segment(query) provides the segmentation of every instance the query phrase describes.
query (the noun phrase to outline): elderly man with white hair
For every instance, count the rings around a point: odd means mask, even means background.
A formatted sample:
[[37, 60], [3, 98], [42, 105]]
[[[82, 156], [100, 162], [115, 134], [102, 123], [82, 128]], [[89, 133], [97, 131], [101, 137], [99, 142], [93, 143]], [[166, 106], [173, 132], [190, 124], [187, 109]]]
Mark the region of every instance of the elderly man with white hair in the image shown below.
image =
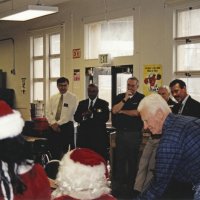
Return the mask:
[[[150, 136], [148, 139], [144, 148], [140, 159], [139, 166], [137, 174], [135, 181], [134, 190], [140, 192], [144, 191], [148, 185], [150, 180], [151, 180], [154, 175], [155, 161], [155, 157], [158, 145], [159, 145], [160, 137], [161, 139], [162, 134], [151, 134], [150, 132]], [[158, 88], [158, 94], [161, 95], [173, 112], [173, 107], [176, 103], [170, 97], [170, 90], [168, 86], [164, 85]], [[145, 130], [149, 132], [151, 131], [147, 130]]]
[[184, 182], [191, 182], [194, 186], [193, 188], [195, 192], [194, 196], [194, 200], [200, 200], [200, 119], [192, 117], [172, 114], [170, 109], [167, 103], [160, 95], [156, 94], [151, 94], [143, 99], [138, 106], [138, 110], [144, 123], [144, 128], [147, 129], [147, 128], [154, 134], [162, 134], [161, 140], [157, 150], [156, 156], [155, 175], [151, 181], [148, 187], [139, 195], [137, 199], [142, 200], [152, 200], [157, 199], [162, 196], [168, 185], [169, 181], [173, 178], [175, 178]]

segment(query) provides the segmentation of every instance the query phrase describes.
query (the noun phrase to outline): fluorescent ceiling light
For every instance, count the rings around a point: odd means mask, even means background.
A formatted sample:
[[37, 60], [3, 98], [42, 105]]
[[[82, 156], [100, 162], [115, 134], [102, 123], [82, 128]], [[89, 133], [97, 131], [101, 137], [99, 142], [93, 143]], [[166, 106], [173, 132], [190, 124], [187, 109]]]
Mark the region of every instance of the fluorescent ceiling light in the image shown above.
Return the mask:
[[26, 7], [21, 9], [15, 10], [11, 10], [6, 13], [2, 14], [0, 14], [0, 20], [17, 21], [24, 21], [39, 17], [51, 14], [58, 12], [58, 7], [49, 6], [35, 5], [29, 5]]

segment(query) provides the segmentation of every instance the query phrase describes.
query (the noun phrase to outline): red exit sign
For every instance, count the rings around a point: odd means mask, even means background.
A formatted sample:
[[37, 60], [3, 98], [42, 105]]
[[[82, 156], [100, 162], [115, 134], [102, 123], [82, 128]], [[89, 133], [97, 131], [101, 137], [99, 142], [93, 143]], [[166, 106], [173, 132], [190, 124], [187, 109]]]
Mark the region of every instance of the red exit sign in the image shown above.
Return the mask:
[[81, 49], [80, 48], [78, 49], [73, 49], [73, 59], [78, 58], [82, 57], [81, 56]]

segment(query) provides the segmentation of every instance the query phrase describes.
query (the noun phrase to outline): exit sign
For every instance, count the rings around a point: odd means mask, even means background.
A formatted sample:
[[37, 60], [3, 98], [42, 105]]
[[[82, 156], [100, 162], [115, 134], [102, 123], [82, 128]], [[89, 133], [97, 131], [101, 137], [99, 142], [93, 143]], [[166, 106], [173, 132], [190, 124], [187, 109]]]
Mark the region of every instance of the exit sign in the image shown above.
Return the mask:
[[78, 58], [82, 57], [81, 56], [81, 49], [80, 48], [78, 49], [73, 49], [73, 59]]
[[110, 64], [111, 60], [110, 58], [110, 54], [99, 54], [99, 63], [104, 64]]

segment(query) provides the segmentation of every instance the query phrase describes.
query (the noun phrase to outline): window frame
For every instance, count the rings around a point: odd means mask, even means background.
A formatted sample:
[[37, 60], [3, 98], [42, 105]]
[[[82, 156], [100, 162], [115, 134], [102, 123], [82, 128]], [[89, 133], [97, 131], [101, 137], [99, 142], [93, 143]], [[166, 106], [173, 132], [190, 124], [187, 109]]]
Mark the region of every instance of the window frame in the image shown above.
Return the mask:
[[[63, 24], [61, 25], [50, 28], [42, 29], [43, 30], [30, 31], [29, 35], [30, 47], [30, 78], [31, 76], [30, 83], [30, 102], [33, 103], [37, 103], [37, 101], [34, 97], [35, 88], [34, 87], [34, 83], [38, 82], [42, 82], [43, 84], [43, 100], [38, 100], [41, 102], [45, 105], [46, 105], [50, 98], [50, 83], [52, 82], [56, 82], [57, 78], [59, 78], [64, 70], [63, 68], [64, 64], [63, 65], [64, 59], [64, 52], [63, 48], [64, 42], [64, 31]], [[53, 58], [60, 58], [60, 76], [51, 78], [50, 75], [50, 59], [52, 59]], [[50, 47], [51, 43], [50, 38], [53, 35], [57, 35], [55, 34], [60, 34], [60, 54], [50, 54]], [[43, 37], [43, 55], [41, 56], [34, 56], [34, 38], [38, 38], [39, 37]], [[43, 78], [34, 78], [34, 61], [37, 60], [43, 60]]]
[[178, 7], [174, 7], [174, 43], [173, 47], [174, 55], [173, 53], [174, 69], [173, 67], [175, 77], [173, 78], [176, 78], [184, 80], [186, 82], [188, 94], [192, 95], [192, 97], [198, 101], [200, 101], [200, 93], [195, 93], [193, 90], [192, 83], [191, 81], [197, 78], [200, 78], [200, 68], [196, 70], [192, 69], [182, 69], [184, 70], [178, 69], [178, 54], [177, 50], [179, 45], [190, 44], [200, 43], [200, 35], [187, 35], [178, 37], [178, 12], [181, 11], [188, 10], [192, 8], [195, 9], [199, 9], [200, 12], [200, 4], [196, 4], [194, 5], [187, 5], [183, 6], [183, 5]]
[[[196, 35], [190, 36], [178, 37], [178, 12], [186, 10], [185, 11], [192, 9], [191, 8], [193, 7], [187, 7], [183, 8], [177, 8], [175, 11], [175, 32], [174, 43], [175, 63], [175, 72], [174, 70], [175, 75], [177, 75], [181, 77], [186, 76], [184, 77], [189, 77], [193, 75], [200, 75], [200, 69], [198, 70], [189, 70], [191, 69], [185, 70], [178, 70], [178, 55], [177, 48], [178, 50], [178, 45], [185, 44], [194, 44], [198, 42], [200, 43], [200, 35]], [[200, 11], [200, 5], [199, 6], [195, 6], [192, 8], [198, 8]]]

